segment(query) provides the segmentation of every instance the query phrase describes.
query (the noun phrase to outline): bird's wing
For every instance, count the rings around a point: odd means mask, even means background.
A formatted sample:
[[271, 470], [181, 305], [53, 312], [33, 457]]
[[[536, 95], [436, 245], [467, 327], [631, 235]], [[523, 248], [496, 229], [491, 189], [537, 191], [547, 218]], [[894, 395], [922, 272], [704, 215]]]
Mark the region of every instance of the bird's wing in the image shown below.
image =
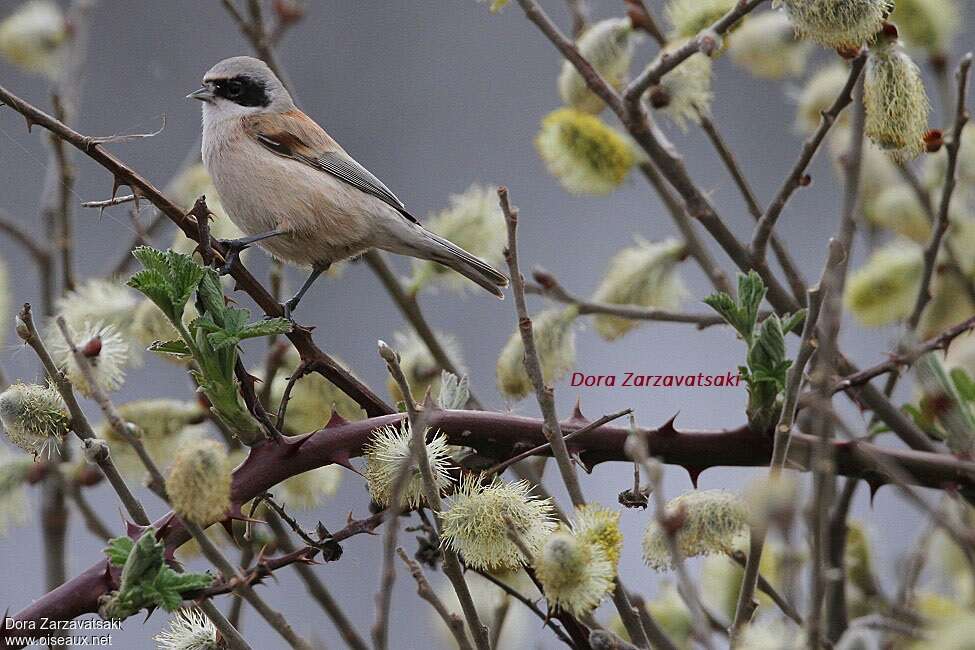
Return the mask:
[[277, 155], [295, 160], [332, 176], [386, 203], [414, 223], [419, 223], [406, 209], [404, 204], [377, 178], [345, 152], [321, 127], [299, 110], [295, 109], [286, 113], [257, 115], [243, 118], [244, 132], [258, 143]]

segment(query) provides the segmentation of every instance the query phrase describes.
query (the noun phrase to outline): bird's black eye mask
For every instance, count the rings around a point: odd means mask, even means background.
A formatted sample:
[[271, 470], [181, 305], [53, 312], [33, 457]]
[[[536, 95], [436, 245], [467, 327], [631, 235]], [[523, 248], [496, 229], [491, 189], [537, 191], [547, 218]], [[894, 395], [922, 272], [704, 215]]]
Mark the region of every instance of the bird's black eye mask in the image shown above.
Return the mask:
[[270, 103], [270, 98], [263, 82], [247, 76], [240, 75], [227, 79], [218, 79], [207, 82], [216, 96], [246, 107], [267, 107]]

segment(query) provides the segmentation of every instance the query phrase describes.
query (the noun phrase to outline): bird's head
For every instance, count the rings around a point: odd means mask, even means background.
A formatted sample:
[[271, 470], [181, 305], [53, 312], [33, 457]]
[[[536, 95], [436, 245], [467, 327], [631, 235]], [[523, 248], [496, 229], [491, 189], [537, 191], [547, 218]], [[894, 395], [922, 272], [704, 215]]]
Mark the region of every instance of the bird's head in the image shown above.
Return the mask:
[[294, 108], [293, 100], [279, 79], [263, 61], [249, 56], [239, 56], [222, 60], [211, 68], [204, 76], [201, 88], [191, 93], [187, 97], [201, 100], [204, 104], [203, 110], [205, 118], [214, 121], [268, 112], [285, 112]]

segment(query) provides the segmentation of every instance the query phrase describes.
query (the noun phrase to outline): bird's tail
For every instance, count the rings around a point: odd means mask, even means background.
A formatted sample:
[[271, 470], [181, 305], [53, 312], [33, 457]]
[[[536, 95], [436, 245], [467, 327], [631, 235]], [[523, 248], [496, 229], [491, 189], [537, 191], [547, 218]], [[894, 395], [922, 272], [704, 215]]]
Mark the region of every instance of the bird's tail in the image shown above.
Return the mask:
[[424, 233], [430, 245], [424, 251], [429, 259], [450, 268], [468, 278], [500, 299], [504, 297], [501, 289], [508, 286], [509, 280], [505, 275], [494, 269], [490, 265], [449, 241], [425, 229]]

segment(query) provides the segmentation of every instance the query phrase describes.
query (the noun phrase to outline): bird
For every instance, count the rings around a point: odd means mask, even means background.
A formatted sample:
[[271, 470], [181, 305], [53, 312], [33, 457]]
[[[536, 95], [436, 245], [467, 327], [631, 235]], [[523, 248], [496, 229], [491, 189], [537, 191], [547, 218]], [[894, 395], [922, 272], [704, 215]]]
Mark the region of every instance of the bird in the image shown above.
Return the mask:
[[501, 299], [509, 278], [482, 260], [425, 228], [381, 181], [347, 153], [321, 126], [299, 109], [283, 83], [265, 62], [245, 55], [223, 59], [204, 74], [201, 87], [186, 97], [202, 101], [202, 159], [229, 218], [246, 236], [223, 242], [228, 250], [221, 273], [229, 273], [240, 252], [255, 243], [283, 262], [312, 270], [297, 293], [281, 306], [288, 318], [316, 279], [334, 263], [376, 249], [435, 262], [454, 270]]

